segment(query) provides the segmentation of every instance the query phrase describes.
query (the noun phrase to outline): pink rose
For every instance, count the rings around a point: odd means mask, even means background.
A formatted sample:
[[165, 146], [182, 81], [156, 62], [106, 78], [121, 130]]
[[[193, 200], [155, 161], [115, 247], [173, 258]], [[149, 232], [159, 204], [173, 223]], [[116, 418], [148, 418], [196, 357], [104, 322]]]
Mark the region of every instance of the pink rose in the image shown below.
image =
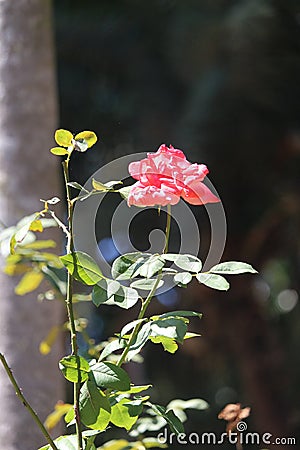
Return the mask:
[[191, 164], [186, 158], [182, 151], [171, 146], [169, 148], [165, 144], [161, 145], [156, 153], [149, 153], [145, 159], [136, 162], [132, 162], [129, 166], [129, 172], [134, 179], [138, 180], [132, 187], [128, 199], [128, 205], [145, 206], [152, 206], [157, 205], [164, 206], [168, 204], [174, 205], [179, 202], [181, 197], [190, 204], [199, 205], [221, 201], [202, 182], [209, 171], [205, 165], [201, 164]]

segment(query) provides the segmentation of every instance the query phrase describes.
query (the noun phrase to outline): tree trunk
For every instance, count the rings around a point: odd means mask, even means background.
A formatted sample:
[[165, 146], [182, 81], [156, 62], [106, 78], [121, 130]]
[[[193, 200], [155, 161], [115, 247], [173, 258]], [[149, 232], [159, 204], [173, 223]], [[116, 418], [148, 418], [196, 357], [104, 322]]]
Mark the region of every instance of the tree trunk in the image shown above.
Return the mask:
[[[56, 99], [51, 14], [51, 3], [47, 0], [0, 0], [0, 175], [0, 219], [7, 226], [13, 225], [24, 216], [41, 209], [40, 197], [46, 199], [59, 193], [59, 182], [57, 161], [48, 151], [53, 142], [51, 138], [56, 125]], [[62, 353], [62, 344], [58, 343], [49, 356], [42, 356], [39, 352], [39, 344], [53, 324], [62, 323], [61, 307], [54, 302], [37, 303], [36, 293], [22, 297], [15, 296], [14, 291], [16, 280], [0, 272], [1, 297], [0, 306], [0, 350], [5, 356], [25, 396], [43, 420], [51, 412], [56, 401], [63, 398], [63, 379], [59, 372], [57, 362]], [[28, 412], [18, 400], [4, 370], [0, 366], [0, 448], [8, 450], [33, 450], [45, 444], [44, 439]]]

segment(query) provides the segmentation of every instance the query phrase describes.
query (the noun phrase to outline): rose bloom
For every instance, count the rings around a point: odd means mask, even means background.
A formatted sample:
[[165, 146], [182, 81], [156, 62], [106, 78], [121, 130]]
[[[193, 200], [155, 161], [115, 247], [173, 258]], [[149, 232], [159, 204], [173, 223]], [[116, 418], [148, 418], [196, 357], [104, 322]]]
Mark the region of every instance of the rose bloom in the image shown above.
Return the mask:
[[186, 158], [182, 151], [171, 146], [169, 147], [163, 144], [159, 148], [156, 153], [148, 153], [147, 158], [129, 164], [129, 173], [134, 179], [138, 180], [131, 188], [128, 199], [128, 205], [145, 206], [153, 206], [157, 205], [164, 206], [169, 204], [174, 205], [178, 203], [181, 197], [190, 204], [197, 205], [202, 205], [208, 203], [215, 203], [221, 200], [214, 195], [202, 181], [209, 172], [208, 168], [203, 164], [190, 163]]

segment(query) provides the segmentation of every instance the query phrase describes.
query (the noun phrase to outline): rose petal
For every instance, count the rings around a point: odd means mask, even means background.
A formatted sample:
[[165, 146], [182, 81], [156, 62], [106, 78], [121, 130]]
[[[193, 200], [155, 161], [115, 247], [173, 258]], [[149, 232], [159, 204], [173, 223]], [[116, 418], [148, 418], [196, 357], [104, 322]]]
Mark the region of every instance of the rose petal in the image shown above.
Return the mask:
[[182, 198], [189, 203], [195, 205], [201, 205], [209, 203], [215, 203], [220, 202], [219, 198], [215, 196], [205, 184], [201, 182], [194, 182], [183, 188], [181, 195]]

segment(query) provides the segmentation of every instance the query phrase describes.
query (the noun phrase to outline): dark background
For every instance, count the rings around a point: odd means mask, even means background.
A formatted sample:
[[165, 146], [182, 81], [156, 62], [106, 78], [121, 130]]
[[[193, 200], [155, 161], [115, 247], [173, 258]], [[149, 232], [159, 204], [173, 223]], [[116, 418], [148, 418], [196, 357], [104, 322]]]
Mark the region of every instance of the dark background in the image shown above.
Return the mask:
[[[189, 341], [173, 356], [150, 344], [146, 350], [146, 370], [132, 370], [138, 382], [151, 382], [155, 386], [153, 396], [165, 405], [173, 398], [202, 397], [211, 404], [206, 412], [191, 412], [185, 430], [199, 432], [224, 431], [225, 423], [218, 420], [216, 416], [226, 403], [237, 402], [252, 408], [248, 431], [300, 438], [299, 376], [300, 372], [299, 339], [299, 255], [300, 205], [299, 201], [300, 105], [300, 1], [282, 0], [212, 0], [92, 1], [58, 0], [54, 2], [54, 12], [60, 115], [60, 126], [76, 132], [86, 129], [94, 130], [100, 139], [93, 151], [77, 156], [72, 169], [72, 179], [82, 183], [101, 165], [124, 154], [156, 150], [162, 142], [184, 150], [190, 161], [203, 162], [210, 168], [210, 178], [221, 195], [228, 222], [228, 240], [223, 260], [245, 260], [259, 270], [259, 276], [239, 276], [231, 279], [232, 289], [226, 294], [195, 285], [180, 293], [179, 309], [195, 309], [203, 312], [201, 323], [193, 322], [193, 331], [201, 332], [202, 338]], [[103, 309], [104, 329], [91, 331], [103, 340], [133, 316], [132, 312]], [[158, 312], [168, 308], [156, 301], [152, 311]], [[144, 237], [139, 224], [136, 231], [142, 244]]]

